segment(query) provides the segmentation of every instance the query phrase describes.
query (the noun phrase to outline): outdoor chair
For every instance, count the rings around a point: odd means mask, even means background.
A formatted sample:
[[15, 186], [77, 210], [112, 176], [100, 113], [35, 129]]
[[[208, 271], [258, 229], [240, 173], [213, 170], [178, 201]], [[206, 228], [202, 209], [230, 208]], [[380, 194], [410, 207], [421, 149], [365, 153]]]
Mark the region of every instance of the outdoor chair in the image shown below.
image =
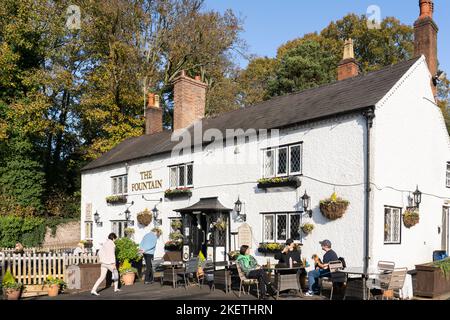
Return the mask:
[[370, 293], [370, 290], [377, 290], [375, 289], [381, 290], [383, 286], [385, 286], [384, 287], [388, 285], [391, 277], [391, 273], [393, 272], [395, 268], [395, 264], [394, 262], [386, 261], [379, 261], [377, 267], [379, 271], [381, 274], [377, 276], [373, 276], [369, 277], [366, 283], [366, 285]]
[[342, 284], [346, 282], [346, 278], [347, 278], [346, 274], [341, 272], [336, 272], [339, 270], [343, 269], [343, 265], [341, 261], [337, 260], [338, 261], [331, 261], [329, 264], [330, 277], [319, 278], [320, 284], [320, 294], [322, 294], [323, 282], [327, 282], [331, 284], [331, 290], [330, 299], [331, 301], [333, 296], [334, 286], [337, 284]]
[[184, 283], [185, 288], [186, 290], [189, 284], [189, 279], [191, 275], [196, 274], [198, 269], [199, 263], [198, 264], [199, 260], [197, 256], [196, 258], [192, 258], [185, 263], [185, 265], [184, 269], [180, 270], [177, 271], [177, 276], [182, 276]]
[[245, 294], [245, 287], [243, 286], [247, 285], [248, 287], [248, 296], [250, 293], [251, 284], [256, 286], [258, 300], [259, 298], [259, 283], [257, 279], [248, 279], [245, 274], [242, 270], [240, 265], [237, 261], [236, 265], [240, 280], [239, 295], [240, 298], [242, 290]]
[[204, 274], [200, 275], [197, 274], [197, 279], [201, 287], [202, 286], [203, 286], [206, 278], [207, 283], [212, 283], [212, 284], [209, 289], [212, 289], [214, 281], [214, 264], [212, 260], [204, 260], [201, 265], [202, 271], [203, 269], [203, 273]]
[[394, 299], [394, 292], [397, 291], [401, 291], [404, 285], [405, 280], [408, 269], [406, 268], [396, 268], [398, 269], [394, 269], [390, 275], [389, 280], [387, 283], [382, 283], [381, 287], [382, 295], [381, 293], [381, 298], [382, 300], [389, 299]]
[[163, 285], [164, 271], [165, 269], [163, 265], [164, 261], [164, 259], [160, 258], [161, 259], [157, 259], [153, 260], [152, 265], [153, 278], [159, 278], [160, 280], [161, 286]]

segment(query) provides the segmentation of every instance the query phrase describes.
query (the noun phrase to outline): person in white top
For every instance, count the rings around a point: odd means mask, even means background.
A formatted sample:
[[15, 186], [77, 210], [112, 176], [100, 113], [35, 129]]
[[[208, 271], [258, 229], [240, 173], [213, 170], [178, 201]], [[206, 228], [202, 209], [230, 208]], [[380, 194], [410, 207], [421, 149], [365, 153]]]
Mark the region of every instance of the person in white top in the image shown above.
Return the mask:
[[[101, 274], [91, 291], [91, 295], [99, 296], [97, 289], [100, 284], [105, 280], [108, 270], [112, 272], [112, 273], [117, 272], [116, 266], [115, 247], [114, 241], [118, 238], [114, 232], [108, 235], [108, 240], [104, 243], [102, 247], [99, 251], [98, 254], [101, 265]], [[118, 285], [118, 278], [113, 281], [114, 285], [114, 292], [119, 292]]]
[[74, 248], [73, 254], [76, 255], [84, 254], [85, 253], [84, 244], [84, 243], [80, 241], [75, 249]]

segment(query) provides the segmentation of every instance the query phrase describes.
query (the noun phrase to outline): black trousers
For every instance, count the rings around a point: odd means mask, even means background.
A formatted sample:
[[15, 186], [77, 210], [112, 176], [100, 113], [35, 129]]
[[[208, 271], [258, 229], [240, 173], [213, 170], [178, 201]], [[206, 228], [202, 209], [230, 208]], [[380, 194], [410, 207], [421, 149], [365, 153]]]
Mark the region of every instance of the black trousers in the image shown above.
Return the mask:
[[145, 279], [144, 281], [147, 282], [152, 282], [154, 281], [153, 274], [152, 266], [152, 262], [154, 255], [152, 254], [144, 254], [145, 264], [146, 264]]
[[247, 276], [247, 278], [252, 279], [257, 279], [259, 283], [260, 294], [263, 298], [264, 297], [266, 293], [266, 286], [270, 286], [270, 283], [269, 278], [266, 272], [262, 269], [257, 269], [250, 271]]

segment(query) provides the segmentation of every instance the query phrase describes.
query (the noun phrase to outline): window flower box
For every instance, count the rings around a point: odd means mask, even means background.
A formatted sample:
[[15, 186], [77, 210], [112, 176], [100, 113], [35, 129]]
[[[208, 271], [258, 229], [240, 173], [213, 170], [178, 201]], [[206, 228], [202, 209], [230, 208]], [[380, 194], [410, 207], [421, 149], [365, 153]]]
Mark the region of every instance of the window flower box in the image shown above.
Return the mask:
[[285, 187], [296, 189], [300, 187], [301, 186], [301, 182], [299, 178], [297, 177], [290, 177], [286, 178], [265, 178], [258, 180], [258, 185], [256, 186], [260, 189], [276, 188]]
[[177, 252], [182, 250], [182, 248], [183, 242], [178, 240], [170, 240], [166, 242], [164, 246], [164, 249], [169, 252]]
[[336, 193], [333, 193], [331, 197], [327, 199], [320, 201], [320, 209], [323, 215], [330, 220], [336, 220], [342, 217], [346, 211], [350, 203], [348, 201], [341, 198], [337, 197]]
[[169, 189], [165, 191], [165, 197], [169, 199], [174, 199], [186, 197], [190, 197], [192, 196], [192, 192], [190, 189], [186, 188], [178, 188], [174, 189]]
[[106, 198], [106, 202], [111, 205], [126, 204], [127, 202], [127, 196], [125, 195], [116, 195], [114, 196], [110, 196]]
[[259, 253], [268, 254], [274, 254], [279, 253], [283, 250], [284, 246], [284, 245], [277, 243], [260, 243], [258, 250]]

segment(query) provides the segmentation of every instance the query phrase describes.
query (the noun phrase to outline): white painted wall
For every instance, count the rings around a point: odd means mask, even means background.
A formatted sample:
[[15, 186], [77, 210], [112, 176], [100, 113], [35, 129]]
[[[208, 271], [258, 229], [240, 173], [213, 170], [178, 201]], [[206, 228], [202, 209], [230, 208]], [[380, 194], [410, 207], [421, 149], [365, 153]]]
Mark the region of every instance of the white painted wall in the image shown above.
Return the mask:
[[[377, 105], [373, 133], [373, 181], [380, 189], [389, 186], [397, 189], [414, 191], [417, 184], [422, 192], [450, 198], [450, 189], [445, 187], [446, 164], [450, 159], [449, 139], [441, 111], [430, 101], [434, 101], [430, 85], [430, 75], [424, 58], [421, 58], [410, 70], [389, 94]], [[420, 223], [409, 230], [401, 223], [401, 245], [384, 245], [384, 205], [404, 208], [408, 205], [407, 198], [408, 194], [388, 189], [379, 190], [373, 187], [373, 203], [371, 215], [372, 264], [376, 265], [378, 260], [395, 261], [397, 266], [414, 269], [416, 264], [432, 261], [432, 251], [441, 249], [441, 236], [438, 232], [438, 226], [441, 226], [442, 210], [445, 200], [423, 195], [420, 207]]]
[[[190, 155], [172, 158], [168, 155], [137, 161], [128, 162], [129, 202], [134, 201], [135, 205], [130, 208], [134, 220], [137, 213], [146, 208], [152, 209], [156, 202], [145, 202], [140, 193], [131, 193], [131, 184], [140, 181], [139, 171], [153, 170], [153, 179], [163, 179], [163, 188], [144, 195], [149, 199], [163, 198], [164, 202], [158, 205], [163, 222], [163, 236], [159, 239], [156, 256], [162, 256], [164, 252], [163, 247], [168, 238], [170, 227], [168, 218], [179, 216], [173, 210], [194, 204], [202, 197], [218, 196], [221, 203], [227, 207], [234, 208], [234, 203], [239, 196], [244, 205], [242, 210], [247, 216], [247, 222], [252, 226], [254, 241], [253, 248], [255, 252], [262, 239], [262, 221], [261, 212], [272, 212], [293, 211], [302, 209], [299, 200], [306, 189], [311, 198], [314, 211], [312, 220], [316, 227], [312, 234], [303, 239], [303, 256], [310, 258], [313, 253], [322, 254], [318, 241], [325, 239], [331, 240], [335, 249], [340, 256], [344, 256], [350, 265], [362, 265], [363, 251], [364, 185], [353, 187], [333, 187], [313, 180], [308, 177], [337, 184], [362, 184], [364, 180], [364, 140], [365, 122], [362, 116], [354, 115], [300, 127], [282, 133], [278, 139], [259, 142], [251, 142], [239, 146], [239, 153], [235, 154], [235, 147], [208, 147], [204, 150]], [[303, 169], [302, 186], [297, 191], [265, 192], [256, 188], [257, 182], [262, 176], [262, 148], [268, 145], [276, 146], [303, 141]], [[111, 231], [110, 220], [122, 219], [125, 206], [110, 206], [106, 204], [105, 198], [110, 195], [111, 189], [110, 177], [126, 173], [125, 164], [88, 171], [82, 174], [82, 221], [84, 221], [86, 203], [93, 203], [93, 213], [97, 210], [103, 222], [103, 227], [94, 226], [94, 246], [98, 248]], [[193, 196], [188, 200], [176, 200], [172, 201], [164, 199], [164, 190], [169, 187], [169, 170], [166, 166], [190, 161], [194, 161], [194, 183]], [[318, 207], [320, 200], [330, 196], [334, 191], [351, 202], [350, 207], [342, 219], [335, 221], [327, 221], [322, 215]], [[153, 228], [153, 224], [144, 229], [139, 228], [135, 221], [135, 240], [139, 242], [145, 233]], [[240, 224], [233, 220], [231, 230], [236, 230]], [[257, 254], [259, 262], [265, 262], [267, 257]], [[86, 237], [82, 226], [82, 238]], [[303, 222], [309, 221], [308, 216]]]

